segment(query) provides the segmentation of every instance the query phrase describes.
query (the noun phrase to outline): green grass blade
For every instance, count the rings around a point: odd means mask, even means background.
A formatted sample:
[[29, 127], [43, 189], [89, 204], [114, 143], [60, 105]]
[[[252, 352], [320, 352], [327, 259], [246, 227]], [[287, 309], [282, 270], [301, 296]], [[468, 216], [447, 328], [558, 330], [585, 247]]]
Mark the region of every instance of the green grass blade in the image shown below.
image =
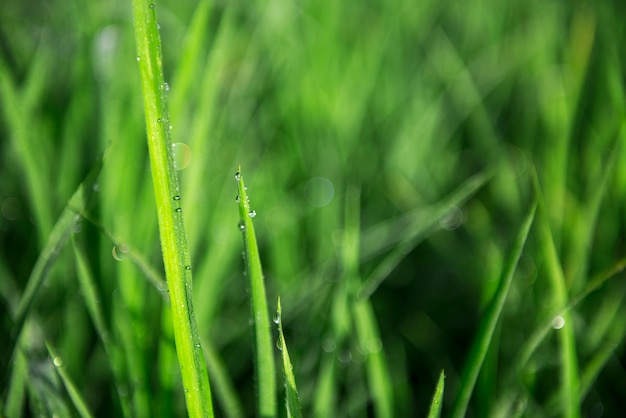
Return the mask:
[[18, 417], [23, 416], [22, 410], [26, 387], [26, 383], [28, 379], [28, 368], [25, 356], [22, 350], [17, 350], [14, 356], [14, 362], [10, 379], [2, 412], [8, 417]]
[[365, 280], [359, 292], [359, 299], [368, 298], [389, 275], [415, 246], [431, 231], [438, 225], [439, 221], [447, 215], [451, 208], [460, 206], [483, 186], [493, 176], [490, 171], [485, 171], [474, 176], [465, 182], [456, 190], [436, 204], [429, 208], [413, 212], [406, 216], [392, 222], [379, 225], [364, 235], [363, 240], [364, 251], [362, 256], [366, 258], [376, 254], [387, 246], [400, 242], [404, 242], [392, 251]]
[[445, 377], [444, 370], [442, 370], [431, 402], [428, 418], [440, 418], [441, 414], [445, 382]]
[[94, 277], [88, 262], [87, 257], [82, 248], [78, 245], [73, 236], [72, 245], [74, 250], [77, 275], [80, 287], [86, 304], [87, 310], [105, 351], [112, 370], [122, 411], [124, 417], [131, 417], [131, 409], [130, 398], [124, 395], [123, 390], [125, 386], [124, 371], [119, 348], [112, 338], [111, 333], [106, 323], [105, 317], [100, 301], [101, 297], [96, 286]]
[[496, 325], [501, 313], [522, 251], [534, 219], [537, 204], [535, 201], [523, 222], [509, 258], [505, 266], [500, 283], [492, 301], [487, 309], [470, 352], [463, 374], [452, 417], [459, 418], [466, 416], [467, 408], [477, 379], [492, 338]]
[[286, 409], [287, 417], [300, 418], [302, 417], [301, 406], [295, 379], [293, 372], [293, 367], [289, 355], [283, 332], [282, 323], [282, 311], [279, 296], [277, 304], [277, 316], [279, 339], [278, 347], [281, 351], [282, 362], [283, 366], [285, 384], [286, 400]]
[[225, 415], [232, 418], [243, 418], [244, 414], [242, 406], [231, 378], [220, 357], [209, 340], [203, 340], [203, 349], [207, 364], [208, 372], [211, 377], [212, 385], [217, 401], [221, 403]]
[[48, 343], [46, 343], [46, 347], [55, 367], [55, 369], [65, 387], [68, 394], [80, 416], [84, 418], [89, 418], [94, 416], [89, 409], [86, 403], [75, 384], [73, 382], [71, 378], [63, 366], [63, 362], [53, 347]]
[[258, 410], [258, 416], [263, 418], [276, 416], [277, 412], [276, 399], [276, 383], [274, 355], [271, 333], [269, 313], [261, 264], [252, 219], [257, 213], [251, 209], [240, 167], [235, 177], [238, 184], [238, 196], [240, 221], [238, 226], [242, 232], [247, 273], [250, 290], [250, 302], [252, 314], [254, 333], [254, 344], [256, 357], [255, 361]]
[[[572, 319], [569, 310], [562, 315], [564, 325], [558, 331], [560, 344], [561, 380], [561, 401], [563, 409], [563, 417], [574, 418], [580, 416], [579, 395], [579, 382], [575, 335]], [[542, 192], [536, 172], [533, 172], [534, 184], [543, 220], [539, 224], [539, 234], [541, 246], [541, 250], [544, 254], [548, 278], [553, 291], [553, 300], [556, 306], [567, 306], [568, 300], [568, 292], [566, 282], [557, 252], [555, 241], [552, 234]]]
[[[92, 193], [94, 184], [102, 167], [103, 161], [100, 157], [86, 178], [79, 186], [69, 201], [66, 207], [53, 227], [46, 243], [35, 263], [27, 282], [26, 287], [15, 312], [10, 344], [11, 348], [8, 352], [15, 354], [16, 345], [23, 328], [30, 309], [37, 293], [57, 258], [67, 239], [80, 219], [70, 207], [84, 210]], [[2, 366], [3, 371], [7, 366], [8, 359], [3, 359]]]
[[375, 318], [373, 309], [369, 300], [359, 300], [354, 303], [353, 308], [355, 324], [361, 352], [365, 353], [366, 359], [366, 369], [368, 377], [368, 383], [377, 417], [382, 418], [389, 418], [393, 417], [393, 389], [390, 374]]
[[213, 416], [213, 410], [208, 375], [192, 306], [191, 273], [191, 266], [180, 205], [180, 189], [175, 167], [171, 139], [169, 135], [169, 122], [165, 94], [166, 87], [163, 77], [160, 37], [155, 16], [154, 5], [144, 0], [133, 0], [133, 11], [135, 35], [146, 121], [148, 144], [164, 265], [171, 299], [175, 341], [189, 416], [198, 417]]

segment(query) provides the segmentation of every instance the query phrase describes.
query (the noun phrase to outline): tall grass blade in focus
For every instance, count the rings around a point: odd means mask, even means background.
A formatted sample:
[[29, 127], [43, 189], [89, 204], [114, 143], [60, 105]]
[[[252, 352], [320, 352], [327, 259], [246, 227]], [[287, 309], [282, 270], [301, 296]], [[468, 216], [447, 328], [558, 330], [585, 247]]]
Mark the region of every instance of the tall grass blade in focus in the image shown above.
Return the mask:
[[244, 246], [244, 254], [250, 298], [250, 305], [254, 335], [255, 363], [255, 371], [257, 394], [257, 416], [264, 418], [275, 417], [277, 413], [276, 400], [276, 376], [274, 358], [274, 346], [272, 342], [269, 311], [267, 301], [264, 280], [256, 238], [254, 230], [253, 219], [256, 215], [256, 211], [251, 206], [240, 167], [234, 177], [238, 185], [238, 194], [236, 199], [239, 207], [239, 219], [238, 227], [242, 234]]
[[176, 349], [181, 371], [188, 413], [190, 417], [213, 417], [213, 410], [207, 370], [192, 305], [192, 282], [191, 265], [182, 215], [180, 188], [176, 171], [169, 129], [170, 124], [165, 94], [166, 86], [163, 75], [160, 37], [156, 20], [155, 5], [144, 0], [133, 0], [134, 29], [137, 48], [137, 58], [141, 79], [150, 159], [163, 257], [172, 306], [172, 317]]
[[294, 375], [293, 368], [289, 355], [283, 331], [282, 320], [282, 311], [279, 296], [277, 304], [277, 313], [274, 322], [277, 323], [278, 329], [278, 337], [279, 339], [277, 345], [281, 353], [285, 391], [285, 404], [287, 417], [292, 418], [302, 418], [301, 406]]
[[438, 418], [441, 416], [441, 412], [443, 404], [443, 398], [445, 383], [445, 375], [443, 370], [442, 370], [436, 387], [433, 395], [429, 411], [428, 418]]

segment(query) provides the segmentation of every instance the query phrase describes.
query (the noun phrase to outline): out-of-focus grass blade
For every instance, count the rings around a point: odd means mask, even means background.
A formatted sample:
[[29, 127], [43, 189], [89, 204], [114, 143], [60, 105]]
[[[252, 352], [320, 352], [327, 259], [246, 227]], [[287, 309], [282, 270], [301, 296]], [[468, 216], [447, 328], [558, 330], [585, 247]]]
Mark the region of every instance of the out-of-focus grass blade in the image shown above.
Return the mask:
[[270, 324], [270, 320], [263, 274], [252, 219], [257, 214], [250, 206], [249, 200], [240, 167], [235, 176], [238, 186], [238, 198], [240, 219], [239, 228], [242, 233], [244, 245], [244, 254], [250, 290], [250, 301], [254, 332], [256, 379], [258, 409], [256, 414], [263, 418], [276, 416], [277, 411], [276, 402], [276, 382], [274, 356]]
[[368, 377], [368, 383], [377, 417], [384, 418], [391, 418], [393, 415], [393, 390], [389, 370], [371, 304], [369, 300], [360, 300], [355, 302], [353, 307], [354, 313], [354, 320], [361, 351], [366, 354], [366, 369]]
[[315, 395], [314, 408], [313, 416], [319, 418], [323, 418], [335, 415], [335, 411], [337, 398], [336, 384], [334, 378], [335, 359], [333, 355], [328, 354], [322, 358], [322, 363], [317, 381], [317, 387]]
[[[9, 353], [13, 353], [11, 357], [15, 355], [15, 347], [21, 333], [30, 308], [41, 285], [47, 276], [49, 271], [66, 241], [80, 219], [70, 207], [84, 210], [93, 191], [93, 186], [101, 170], [103, 163], [103, 159], [99, 158], [84, 181], [79, 186], [69, 201], [53, 228], [48, 239], [38, 258], [28, 279], [26, 287], [17, 307], [14, 319], [11, 337]], [[10, 358], [2, 359], [2, 376], [6, 376], [5, 371]]]
[[123, 388], [126, 386], [124, 376], [124, 369], [121, 357], [120, 349], [112, 339], [110, 331], [107, 326], [104, 313], [99, 302], [101, 299], [92, 272], [82, 248], [77, 244], [75, 239], [72, 239], [72, 245], [74, 250], [78, 281], [90, 316], [105, 351], [112, 370], [123, 415], [127, 417], [131, 416], [131, 409], [130, 398], [123, 393]]
[[366, 258], [372, 257], [392, 245], [400, 243], [377, 267], [364, 282], [358, 294], [359, 298], [368, 298], [416, 245], [424, 239], [452, 209], [461, 205], [480, 189], [494, 174], [490, 171], [484, 171], [474, 176], [461, 185], [458, 189], [431, 207], [414, 211], [398, 219], [381, 224], [364, 233], [361, 257]]
[[440, 418], [441, 414], [445, 382], [445, 377], [444, 370], [442, 370], [434, 393], [432, 399], [428, 416], [428, 418]]
[[[578, 366], [573, 322], [569, 310], [560, 317], [564, 325], [558, 330], [560, 345], [561, 379], [561, 392], [560, 401], [562, 402], [563, 416], [573, 418], [580, 416]], [[567, 306], [568, 300], [568, 293], [567, 286], [551, 230], [540, 184], [535, 170], [533, 173], [533, 181], [542, 216], [539, 225], [540, 249], [545, 259], [548, 278], [553, 290], [553, 300], [556, 306]]]
[[2, 411], [6, 417], [18, 417], [22, 416], [22, 409], [28, 375], [27, 365], [25, 356], [21, 350], [17, 350], [14, 357], [14, 363], [6, 397], [6, 401]]
[[285, 385], [286, 409], [287, 417], [300, 418], [302, 417], [301, 406], [299, 397], [293, 372], [293, 367], [289, 355], [282, 327], [282, 311], [279, 296], [277, 304], [277, 316], [275, 320], [278, 326], [279, 340], [278, 346], [281, 351], [282, 362], [283, 366]]
[[221, 402], [225, 415], [232, 418], [244, 418], [244, 413], [241, 403], [228, 372], [218, 354], [209, 340], [203, 339], [203, 349], [207, 364], [208, 371], [212, 382], [212, 387], [219, 402]]
[[490, 344], [497, 322], [499, 318], [522, 251], [534, 219], [537, 203], [534, 202], [522, 224], [508, 260], [503, 271], [500, 283], [492, 301], [486, 310], [470, 352], [462, 377], [452, 416], [458, 418], [466, 416], [467, 409], [473, 390], [474, 386]]
[[63, 366], [63, 361], [58, 355], [55, 349], [48, 343], [46, 343], [46, 347], [55, 367], [56, 371], [64, 385], [68, 394], [80, 416], [84, 418], [89, 418], [93, 416], [82, 396]]

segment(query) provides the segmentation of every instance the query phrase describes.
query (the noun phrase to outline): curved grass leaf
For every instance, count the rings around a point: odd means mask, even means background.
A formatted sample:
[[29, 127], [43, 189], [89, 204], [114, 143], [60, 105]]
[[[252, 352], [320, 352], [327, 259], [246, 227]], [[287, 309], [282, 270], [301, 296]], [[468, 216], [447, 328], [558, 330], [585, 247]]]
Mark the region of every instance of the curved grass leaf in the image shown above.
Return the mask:
[[169, 118], [165, 96], [166, 86], [164, 82], [162, 66], [161, 44], [153, 4], [143, 0], [133, 0], [133, 11], [135, 35], [145, 113], [149, 153], [165, 271], [170, 292], [176, 349], [181, 371], [187, 407], [189, 416], [198, 417], [213, 416], [212, 402], [206, 365], [203, 354], [192, 305], [191, 276], [191, 268], [180, 204], [180, 189], [175, 167], [171, 138], [169, 136]]
[[249, 280], [250, 300], [254, 332], [255, 366], [257, 394], [258, 416], [263, 418], [276, 416], [277, 411], [276, 402], [276, 383], [274, 355], [271, 333], [269, 313], [261, 264], [252, 219], [257, 213], [251, 209], [249, 200], [240, 167], [235, 176], [238, 184], [238, 196], [240, 220], [239, 228], [242, 232], [247, 275]]
[[522, 251], [534, 219], [537, 203], [534, 202], [523, 222], [508, 260], [505, 266], [499, 286], [492, 300], [485, 313], [475, 340], [473, 344], [463, 373], [452, 417], [459, 418], [466, 416], [467, 408], [477, 379], [492, 338], [496, 325], [501, 313]]
[[277, 304], [277, 316], [276, 320], [278, 325], [279, 341], [278, 346], [281, 351], [284, 375], [286, 397], [285, 395], [287, 417], [300, 418], [302, 417], [301, 406], [299, 397], [293, 372], [293, 367], [289, 355], [283, 332], [282, 323], [282, 311], [279, 296]]

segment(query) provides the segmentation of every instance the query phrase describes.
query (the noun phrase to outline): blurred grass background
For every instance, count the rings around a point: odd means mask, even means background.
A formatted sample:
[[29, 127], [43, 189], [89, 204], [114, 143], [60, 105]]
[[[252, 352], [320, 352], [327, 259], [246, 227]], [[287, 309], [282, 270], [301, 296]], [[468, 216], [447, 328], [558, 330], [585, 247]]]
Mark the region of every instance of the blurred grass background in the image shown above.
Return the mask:
[[[468, 416], [558, 416], [564, 408], [560, 329], [552, 329], [523, 357], [530, 338], [598, 275], [615, 267], [625, 255], [624, 228], [626, 177], [623, 18], [626, 8], [621, 2], [481, 0], [467, 2], [380, 0], [354, 2], [269, 0], [254, 2], [157, 2], [156, 9], [162, 39], [173, 139], [191, 147], [191, 164], [180, 172], [182, 204], [193, 263], [195, 312], [203, 340], [208, 347], [211, 385], [215, 389], [216, 366], [225, 379], [224, 399], [213, 402], [218, 416], [254, 415], [252, 349], [233, 174], [240, 163], [245, 170], [271, 306], [281, 295], [283, 327], [306, 416], [425, 416], [441, 370], [447, 375], [443, 415], [450, 414], [471, 344], [534, 194], [532, 172], [536, 169], [546, 205], [540, 216], [554, 242], [557, 268], [539, 226], [532, 229], [471, 400]], [[184, 401], [164, 296], [125, 253], [137, 254], [163, 276], [132, 26], [131, 4], [123, 1], [81, 3], [32, 1], [0, 3], [0, 286], [3, 342], [12, 334], [12, 319], [34, 264], [69, 198], [106, 148], [106, 159], [86, 212], [55, 261], [30, 310], [19, 356], [2, 370], [3, 409], [28, 413], [74, 412], [75, 406], [53, 372], [44, 341], [51, 344], [95, 415], [183, 416]], [[619, 416], [626, 389], [623, 342], [626, 326], [624, 275], [616, 274], [568, 314], [575, 341], [575, 403], [584, 417]], [[113, 348], [107, 350], [86, 306], [80, 266], [87, 265]], [[449, 196], [475, 174], [494, 173], [466, 203], [450, 204]], [[373, 273], [383, 281], [364, 303], [353, 295]], [[554, 287], [550, 274], [560, 270], [566, 287], [565, 300]], [[448, 209], [431, 224], [429, 214], [439, 204]], [[11, 353], [3, 347], [4, 365]], [[23, 396], [8, 394], [23, 387]]]

